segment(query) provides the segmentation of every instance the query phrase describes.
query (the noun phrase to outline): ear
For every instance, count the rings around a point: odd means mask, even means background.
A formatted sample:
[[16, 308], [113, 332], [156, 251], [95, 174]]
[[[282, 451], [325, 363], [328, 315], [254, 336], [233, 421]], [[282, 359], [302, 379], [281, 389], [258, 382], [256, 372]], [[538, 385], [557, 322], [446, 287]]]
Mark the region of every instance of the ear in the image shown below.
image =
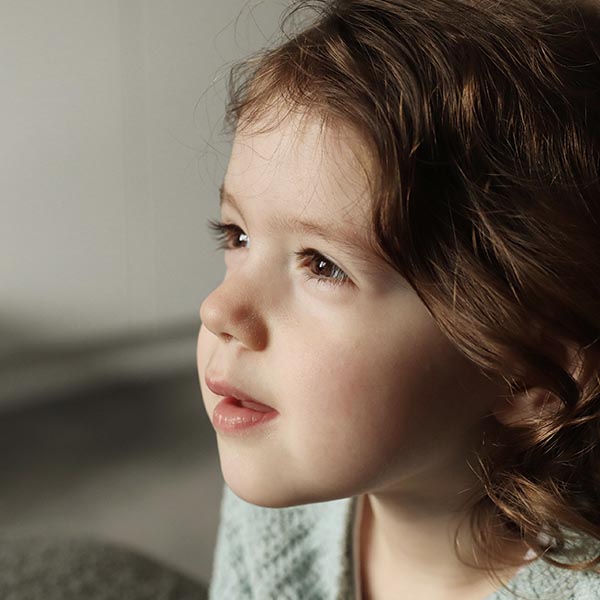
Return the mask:
[[[532, 387], [522, 391], [498, 398], [492, 406], [492, 413], [499, 422], [508, 426], [520, 424], [530, 424], [557, 413], [563, 405], [562, 401], [556, 396], [544, 388], [538, 387]], [[582, 387], [586, 384], [598, 368], [598, 361], [597, 352], [586, 352], [582, 349], [578, 349], [572, 344], [557, 344], [555, 340], [551, 347], [546, 337], [546, 348], [552, 347], [551, 355]]]

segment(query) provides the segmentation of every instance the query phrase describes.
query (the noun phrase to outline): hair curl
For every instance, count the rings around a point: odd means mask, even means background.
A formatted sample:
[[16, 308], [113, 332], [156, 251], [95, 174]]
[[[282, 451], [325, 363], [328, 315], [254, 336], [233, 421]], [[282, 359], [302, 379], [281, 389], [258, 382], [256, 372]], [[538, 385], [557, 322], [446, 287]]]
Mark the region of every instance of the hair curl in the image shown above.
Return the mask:
[[[505, 562], [497, 543], [507, 531], [522, 539], [544, 559], [567, 568], [590, 568], [600, 563], [600, 554], [574, 554], [566, 561], [555, 558], [573, 544], [569, 531], [600, 541], [600, 269], [600, 147], [600, 11], [590, 4], [569, 0], [317, 0], [296, 2], [284, 20], [284, 26], [304, 8], [314, 9], [314, 18], [298, 32], [232, 68], [226, 122], [230, 131], [256, 125], [276, 107], [299, 108], [332, 124], [351, 126], [360, 132], [376, 166], [369, 175], [373, 198], [371, 234], [375, 251], [409, 281], [447, 336], [485, 372], [501, 376], [515, 393], [541, 387], [560, 402], [559, 410], [504, 428], [480, 460], [478, 471], [485, 491], [472, 501], [471, 523], [480, 550], [491, 565]], [[575, 364], [591, 365], [583, 377], [576, 377]]]

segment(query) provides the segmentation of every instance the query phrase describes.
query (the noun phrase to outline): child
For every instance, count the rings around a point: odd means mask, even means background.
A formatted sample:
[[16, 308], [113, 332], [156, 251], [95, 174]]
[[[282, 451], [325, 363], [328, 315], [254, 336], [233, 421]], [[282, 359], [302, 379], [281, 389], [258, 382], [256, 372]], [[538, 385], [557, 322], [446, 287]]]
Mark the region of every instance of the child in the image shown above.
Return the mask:
[[600, 178], [600, 17], [594, 5], [568, 0], [312, 0], [318, 15], [298, 33], [235, 70], [228, 114], [236, 137], [221, 194], [221, 221], [212, 224], [225, 251], [226, 277], [202, 304], [198, 352], [199, 377], [205, 406], [216, 432], [225, 486], [210, 595], [213, 600], [342, 600], [505, 600], [523, 598], [567, 600], [600, 599], [600, 352]]

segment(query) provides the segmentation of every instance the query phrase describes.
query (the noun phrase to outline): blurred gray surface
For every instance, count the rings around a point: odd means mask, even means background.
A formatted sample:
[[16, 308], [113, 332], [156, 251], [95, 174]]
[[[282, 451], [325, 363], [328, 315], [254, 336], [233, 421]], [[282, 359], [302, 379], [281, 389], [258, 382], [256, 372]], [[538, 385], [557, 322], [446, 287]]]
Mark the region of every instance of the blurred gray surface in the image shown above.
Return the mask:
[[182, 371], [167, 378], [121, 383], [70, 396], [58, 397], [39, 405], [32, 404], [0, 414], [0, 526], [4, 534], [18, 533], [85, 534], [103, 540], [124, 543], [204, 581], [209, 580], [217, 528], [222, 482], [214, 433], [203, 407], [196, 372]]
[[0, 599], [5, 600], [208, 600], [207, 587], [204, 583], [188, 577], [160, 561], [154, 560], [139, 552], [113, 543], [99, 542], [93, 539], [37, 535], [14, 538], [10, 536], [0, 536]]

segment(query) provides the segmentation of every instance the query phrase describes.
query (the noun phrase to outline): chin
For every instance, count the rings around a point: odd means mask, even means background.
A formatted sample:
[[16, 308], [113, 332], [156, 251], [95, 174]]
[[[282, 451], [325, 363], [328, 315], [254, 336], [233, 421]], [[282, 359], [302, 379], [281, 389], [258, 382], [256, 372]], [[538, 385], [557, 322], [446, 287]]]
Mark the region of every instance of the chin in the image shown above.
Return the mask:
[[319, 501], [303, 490], [299, 490], [289, 482], [283, 481], [281, 477], [271, 476], [267, 473], [258, 473], [238, 468], [228, 468], [222, 462], [222, 472], [225, 483], [237, 497], [253, 505], [268, 508], [283, 508]]
[[239, 478], [231, 477], [227, 477], [224, 473], [224, 479], [227, 485], [235, 495], [246, 502], [260, 507], [271, 508], [283, 508], [308, 503], [296, 495], [288, 493], [280, 486], [267, 483], [266, 486], [264, 481], [240, 481]]
[[326, 495], [314, 489], [303, 488], [296, 483], [282, 481], [281, 478], [273, 477], [252, 477], [247, 473], [243, 474], [223, 471], [223, 476], [226, 484], [236, 496], [249, 503], [260, 507], [271, 508], [284, 508], [338, 499], [346, 496], [334, 495]]

